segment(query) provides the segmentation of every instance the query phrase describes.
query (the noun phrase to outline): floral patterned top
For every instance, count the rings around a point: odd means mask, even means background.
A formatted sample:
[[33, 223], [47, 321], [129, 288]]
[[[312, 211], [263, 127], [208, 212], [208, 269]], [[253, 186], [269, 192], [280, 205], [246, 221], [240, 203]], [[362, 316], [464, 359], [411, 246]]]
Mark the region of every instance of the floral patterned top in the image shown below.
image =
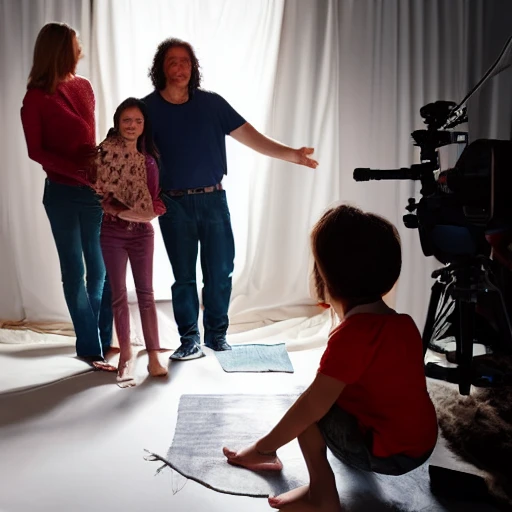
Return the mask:
[[165, 213], [165, 207], [159, 198], [158, 175], [158, 168], [154, 159], [149, 155], [138, 152], [134, 153], [128, 152], [124, 143], [119, 137], [110, 137], [101, 143], [95, 160], [95, 171], [94, 188], [98, 194], [102, 196], [102, 205], [106, 218], [113, 217], [129, 222], [149, 222], [159, 215]]

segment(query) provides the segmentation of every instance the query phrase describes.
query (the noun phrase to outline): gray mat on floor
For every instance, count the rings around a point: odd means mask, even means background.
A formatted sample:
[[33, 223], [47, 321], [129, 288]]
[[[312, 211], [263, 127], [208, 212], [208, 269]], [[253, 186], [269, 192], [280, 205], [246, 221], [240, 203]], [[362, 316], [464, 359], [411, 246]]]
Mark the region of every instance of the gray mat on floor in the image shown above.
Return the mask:
[[[228, 465], [222, 453], [223, 446], [237, 449], [252, 443], [260, 436], [268, 432], [282, 416], [295, 399], [295, 395], [183, 395], [180, 400], [177, 424], [173, 441], [166, 456], [153, 455], [184, 476], [217, 491], [230, 494], [258, 497], [266, 497], [271, 494], [278, 494], [308, 482], [307, 471], [296, 440], [279, 451], [284, 467], [282, 473], [256, 472]], [[365, 473], [348, 468], [330, 455], [330, 461], [335, 472], [340, 498], [347, 512], [411, 511], [436, 512], [463, 509], [446, 508], [431, 494], [427, 464], [402, 477], [391, 477]], [[486, 508], [472, 508], [472, 504], [466, 504], [464, 510], [495, 510]]]
[[246, 344], [232, 345], [232, 350], [217, 352], [215, 354], [225, 372], [278, 372], [293, 373], [294, 370], [286, 349], [285, 343], [277, 344]]

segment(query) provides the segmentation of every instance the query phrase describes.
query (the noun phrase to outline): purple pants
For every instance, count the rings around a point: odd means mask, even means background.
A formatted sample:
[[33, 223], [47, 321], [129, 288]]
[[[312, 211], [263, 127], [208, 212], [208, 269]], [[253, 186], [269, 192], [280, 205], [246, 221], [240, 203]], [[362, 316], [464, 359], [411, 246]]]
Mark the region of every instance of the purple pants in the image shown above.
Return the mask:
[[160, 349], [156, 309], [153, 290], [153, 271], [154, 231], [151, 223], [133, 223], [119, 220], [109, 222], [103, 221], [101, 235], [101, 246], [106, 269], [112, 292], [112, 306], [116, 330], [121, 350], [126, 351], [130, 346], [130, 321], [126, 282], [127, 263], [129, 259], [132, 270], [141, 318], [142, 328], [147, 351]]

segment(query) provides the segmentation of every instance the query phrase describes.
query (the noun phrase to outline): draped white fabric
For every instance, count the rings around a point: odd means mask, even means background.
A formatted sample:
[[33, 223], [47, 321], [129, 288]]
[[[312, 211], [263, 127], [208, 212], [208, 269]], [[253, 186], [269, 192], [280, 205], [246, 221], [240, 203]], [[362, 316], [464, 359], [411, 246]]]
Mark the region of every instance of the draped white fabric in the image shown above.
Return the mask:
[[[258, 128], [264, 130], [271, 111], [284, 1], [258, 1], [216, 0], [212, 1], [194, 0], [184, 3], [178, 0], [163, 1], [149, 0], [142, 5], [138, 0], [94, 2], [92, 80], [97, 96], [99, 138], [104, 137], [112, 123], [112, 116], [118, 104], [128, 96], [144, 96], [153, 90], [147, 74], [158, 44], [167, 37], [178, 37], [192, 43], [198, 55], [203, 75], [202, 87], [220, 93], [244, 116]], [[261, 217], [260, 204], [249, 197], [255, 173], [263, 173], [268, 163], [266, 159], [257, 155], [229, 139], [228, 144], [229, 173], [224, 183], [230, 203], [237, 250], [236, 275], [243, 273], [243, 266], [239, 264], [247, 250], [248, 222], [249, 217]], [[156, 242], [154, 282], [156, 299], [170, 299], [170, 287], [173, 277], [158, 227], [155, 220]], [[129, 277], [132, 299], [136, 300], [133, 290], [133, 279]], [[200, 282], [200, 270], [198, 266], [198, 282]]]
[[57, 253], [47, 218], [41, 201], [45, 175], [40, 165], [28, 159], [24, 136], [20, 119], [20, 110], [32, 62], [33, 48], [39, 30], [46, 23], [52, 21], [65, 21], [78, 31], [84, 47], [85, 58], [80, 61], [78, 72], [89, 76], [90, 5], [88, 0], [59, 0], [45, 1], [23, 0], [1, 0], [0, 5], [0, 66], [1, 78], [0, 111], [3, 122], [0, 150], [1, 159], [0, 168], [0, 320], [70, 321], [63, 294]]
[[[437, 262], [422, 255], [417, 232], [403, 227], [402, 216], [409, 197], [418, 194], [419, 187], [411, 182], [353, 182], [354, 167], [394, 168], [408, 166], [418, 159], [410, 140], [411, 131], [423, 127], [418, 108], [433, 100], [460, 100], [492, 62], [509, 35], [512, 5], [504, 0], [256, 0], [117, 0], [93, 3], [92, 28], [89, 39], [89, 2], [67, 1], [40, 2], [1, 0], [1, 36], [2, 92], [0, 106], [5, 124], [0, 149], [2, 155], [0, 179], [0, 319], [57, 320], [68, 318], [60, 283], [57, 256], [41, 201], [44, 172], [27, 158], [19, 116], [35, 35], [44, 22], [54, 19], [66, 21], [80, 30], [88, 60], [82, 61], [80, 72], [91, 78], [97, 97], [98, 139], [104, 137], [117, 104], [128, 96], [143, 96], [152, 90], [147, 74], [157, 44], [166, 37], [179, 37], [191, 42], [197, 51], [204, 77], [203, 86], [221, 94], [256, 128], [271, 137], [295, 147], [314, 146], [321, 166], [315, 171], [261, 156], [227, 138], [229, 174], [225, 179], [237, 250], [231, 311], [231, 322], [256, 325], [317, 312], [309, 296], [308, 272], [311, 264], [308, 235], [313, 224], [328, 206], [343, 200], [383, 215], [396, 224], [403, 239], [404, 268], [393, 299], [398, 309], [411, 314], [422, 327], [431, 284], [430, 274]], [[473, 100], [472, 134], [510, 138], [510, 74], [506, 71], [479, 95], [495, 105], [491, 111]], [[154, 285], [157, 299], [169, 299], [172, 274], [157, 227]]]

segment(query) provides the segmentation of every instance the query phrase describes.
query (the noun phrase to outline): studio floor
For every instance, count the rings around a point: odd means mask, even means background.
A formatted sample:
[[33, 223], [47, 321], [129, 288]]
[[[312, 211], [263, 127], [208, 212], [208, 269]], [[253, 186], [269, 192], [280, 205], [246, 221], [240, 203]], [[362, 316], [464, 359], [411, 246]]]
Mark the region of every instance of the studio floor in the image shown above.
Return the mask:
[[[33, 388], [27, 387], [31, 376], [26, 376], [19, 388], [0, 394], [0, 512], [94, 511], [147, 512], [243, 511], [248, 512], [270, 510], [265, 499], [242, 497], [218, 493], [192, 481], [185, 479], [169, 469], [156, 473], [161, 463], [144, 460], [146, 450], [165, 455], [172, 441], [176, 423], [179, 398], [183, 394], [270, 393], [295, 393], [310, 382], [316, 371], [323, 347], [290, 351], [295, 373], [224, 373], [211, 350], [205, 349], [207, 356], [201, 359], [183, 362], [169, 362], [169, 376], [165, 379], [145, 379], [147, 356], [142, 351], [137, 363], [138, 386], [123, 390], [116, 385], [114, 374], [95, 372], [81, 373], [82, 367], [74, 368], [73, 376], [64, 378], [71, 364], [79, 363], [72, 357], [73, 348], [68, 344], [59, 344], [51, 337], [45, 345], [38, 334], [40, 343], [31, 347], [0, 344], [0, 375], [13, 375], [13, 370], [30, 372], [34, 384], [42, 384], [41, 374], [51, 373], [47, 365], [60, 369], [60, 380]], [[456, 459], [441, 439], [429, 463], [470, 472], [477, 472], [475, 468]], [[431, 504], [422, 511], [465, 510], [491, 511], [495, 509], [463, 504], [459, 507], [445, 508], [433, 498]], [[410, 489], [412, 503], [415, 489]]]

